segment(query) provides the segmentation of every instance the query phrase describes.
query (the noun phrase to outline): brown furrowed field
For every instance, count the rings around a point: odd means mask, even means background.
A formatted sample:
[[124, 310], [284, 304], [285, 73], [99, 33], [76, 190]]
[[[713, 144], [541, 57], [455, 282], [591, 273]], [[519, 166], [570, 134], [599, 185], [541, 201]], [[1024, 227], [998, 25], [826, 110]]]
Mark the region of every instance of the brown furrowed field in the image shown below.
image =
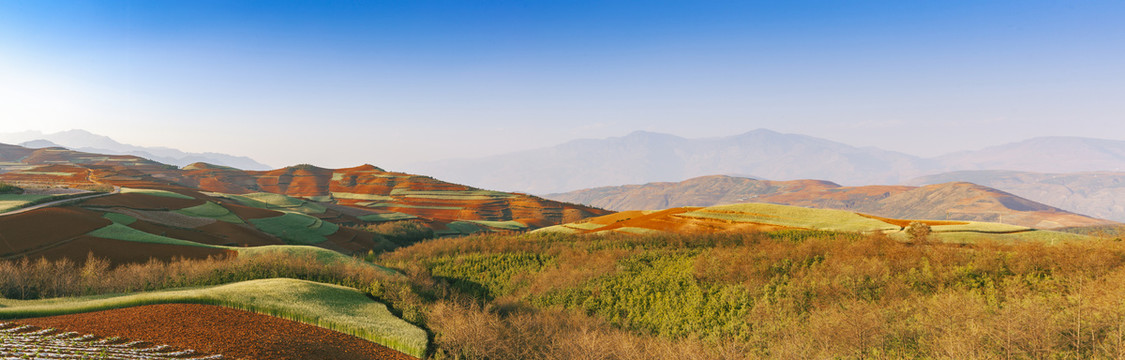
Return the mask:
[[166, 304], [143, 306], [78, 314], [15, 320], [20, 324], [61, 330], [145, 340], [212, 354], [221, 354], [222, 358], [241, 359], [322, 359], [326, 360], [365, 359], [412, 359], [412, 357], [365, 340], [323, 328], [269, 316], [217, 306], [190, 304]]

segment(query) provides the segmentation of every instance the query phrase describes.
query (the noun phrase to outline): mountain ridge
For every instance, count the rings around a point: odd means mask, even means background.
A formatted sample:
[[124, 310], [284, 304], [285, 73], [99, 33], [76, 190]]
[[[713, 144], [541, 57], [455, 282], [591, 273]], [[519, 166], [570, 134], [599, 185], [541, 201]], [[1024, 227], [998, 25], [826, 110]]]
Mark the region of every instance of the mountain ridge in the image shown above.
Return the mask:
[[885, 217], [936, 220], [956, 220], [1000, 222], [1038, 228], [1054, 228], [1108, 224], [1112, 222], [1070, 212], [1016, 196], [1000, 190], [966, 182], [951, 182], [917, 187], [897, 185], [876, 185], [848, 187], [821, 180], [770, 181], [721, 176], [705, 176], [678, 182], [664, 182], [588, 189], [565, 193], [549, 194], [544, 197], [560, 201], [575, 202], [617, 211], [634, 210], [656, 210], [681, 207], [721, 205], [752, 202], [853, 211]]
[[0, 142], [17, 143], [21, 145], [27, 144], [37, 147], [59, 146], [82, 152], [113, 155], [132, 155], [171, 165], [182, 166], [197, 162], [206, 162], [246, 169], [257, 170], [265, 170], [271, 167], [246, 156], [240, 156], [211, 152], [194, 153], [166, 147], [145, 147], [121, 143], [107, 136], [95, 134], [81, 129], [73, 129], [65, 131], [47, 134], [36, 131], [30, 131], [15, 133], [0, 134]]

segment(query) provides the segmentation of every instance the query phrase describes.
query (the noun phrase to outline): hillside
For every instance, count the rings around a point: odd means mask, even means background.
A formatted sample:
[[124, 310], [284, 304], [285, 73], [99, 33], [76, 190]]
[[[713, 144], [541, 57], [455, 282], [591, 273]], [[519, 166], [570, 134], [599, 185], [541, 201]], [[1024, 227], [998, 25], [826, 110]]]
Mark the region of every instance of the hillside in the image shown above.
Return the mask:
[[749, 202], [758, 202], [819, 208], [856, 211], [885, 217], [942, 220], [992, 221], [1038, 228], [1054, 228], [1105, 224], [1110, 222], [1073, 213], [1025, 199], [994, 189], [967, 183], [947, 183], [921, 187], [901, 186], [874, 186], [844, 187], [828, 182], [811, 180], [779, 181], [759, 180], [726, 176], [707, 176], [676, 183], [655, 183], [590, 189], [545, 196], [560, 201], [576, 202], [614, 210], [650, 210], [688, 206], [708, 206]]
[[1073, 212], [1125, 223], [1125, 173], [1119, 172], [1042, 173], [980, 170], [981, 171], [961, 171], [921, 177], [910, 180], [906, 184], [917, 185], [926, 185], [954, 181], [970, 182], [999, 189], [1032, 200]]
[[1083, 240], [1087, 236], [1008, 224], [974, 221], [916, 220], [909, 218], [892, 219], [851, 211], [813, 208], [762, 203], [744, 203], [706, 207], [680, 207], [654, 211], [626, 211], [614, 214], [536, 230], [540, 233], [593, 234], [615, 233], [640, 234], [668, 233], [687, 234], [735, 233], [761, 231], [812, 231], [882, 233], [901, 241], [910, 241], [913, 237], [906, 227], [913, 222], [920, 222], [930, 226], [931, 232], [929, 240], [953, 243], [966, 243], [987, 239], [1001, 241], [1010, 240], [1037, 241]]
[[[441, 233], [462, 233], [486, 230], [526, 230], [572, 221], [591, 216], [608, 214], [605, 210], [547, 200], [530, 195], [489, 191], [441, 181], [430, 177], [386, 171], [371, 165], [342, 169], [326, 169], [308, 165], [301, 165], [267, 171], [246, 171], [234, 168], [201, 163], [192, 164], [181, 169], [133, 156], [116, 156], [85, 153], [58, 148], [30, 149], [9, 145], [1, 145], [0, 153], [0, 181], [41, 186], [67, 185], [72, 187], [117, 186], [210, 192], [207, 196], [232, 199], [240, 205], [270, 208], [269, 201], [282, 201], [281, 205], [273, 204], [275, 210], [292, 202], [311, 203], [313, 207], [326, 208], [348, 216], [346, 223], [357, 224], [409, 219], [421, 219]], [[288, 199], [272, 198], [266, 200], [227, 196], [234, 195], [262, 196], [256, 194], [276, 194]]]

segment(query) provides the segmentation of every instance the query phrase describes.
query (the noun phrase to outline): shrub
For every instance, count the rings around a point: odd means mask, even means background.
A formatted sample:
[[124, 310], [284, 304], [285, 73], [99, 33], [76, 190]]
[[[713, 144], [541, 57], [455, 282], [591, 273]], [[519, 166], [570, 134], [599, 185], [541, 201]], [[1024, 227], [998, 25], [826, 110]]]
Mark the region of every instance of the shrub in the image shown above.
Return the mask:
[[909, 224], [905, 229], [905, 231], [909, 237], [912, 242], [920, 243], [927, 242], [929, 237], [932, 232], [931, 227], [927, 224], [918, 221], [914, 221]]
[[17, 186], [2, 182], [0, 182], [0, 194], [24, 194], [24, 189], [17, 187]]

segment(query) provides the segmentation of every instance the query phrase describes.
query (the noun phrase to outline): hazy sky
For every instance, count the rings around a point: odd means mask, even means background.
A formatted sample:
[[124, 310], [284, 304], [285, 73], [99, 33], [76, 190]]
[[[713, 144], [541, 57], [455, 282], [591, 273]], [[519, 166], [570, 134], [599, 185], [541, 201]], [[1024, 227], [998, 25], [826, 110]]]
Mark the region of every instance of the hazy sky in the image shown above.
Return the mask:
[[277, 167], [300, 162], [336, 167], [368, 163], [391, 167], [412, 161], [485, 155], [557, 144], [576, 138], [605, 138], [643, 129], [692, 137], [722, 136], [764, 128], [927, 156], [1053, 134], [1125, 139], [1125, 1], [536, 1], [200, 1], [94, 1], [0, 0], [0, 131], [85, 129], [132, 144], [247, 155]]

